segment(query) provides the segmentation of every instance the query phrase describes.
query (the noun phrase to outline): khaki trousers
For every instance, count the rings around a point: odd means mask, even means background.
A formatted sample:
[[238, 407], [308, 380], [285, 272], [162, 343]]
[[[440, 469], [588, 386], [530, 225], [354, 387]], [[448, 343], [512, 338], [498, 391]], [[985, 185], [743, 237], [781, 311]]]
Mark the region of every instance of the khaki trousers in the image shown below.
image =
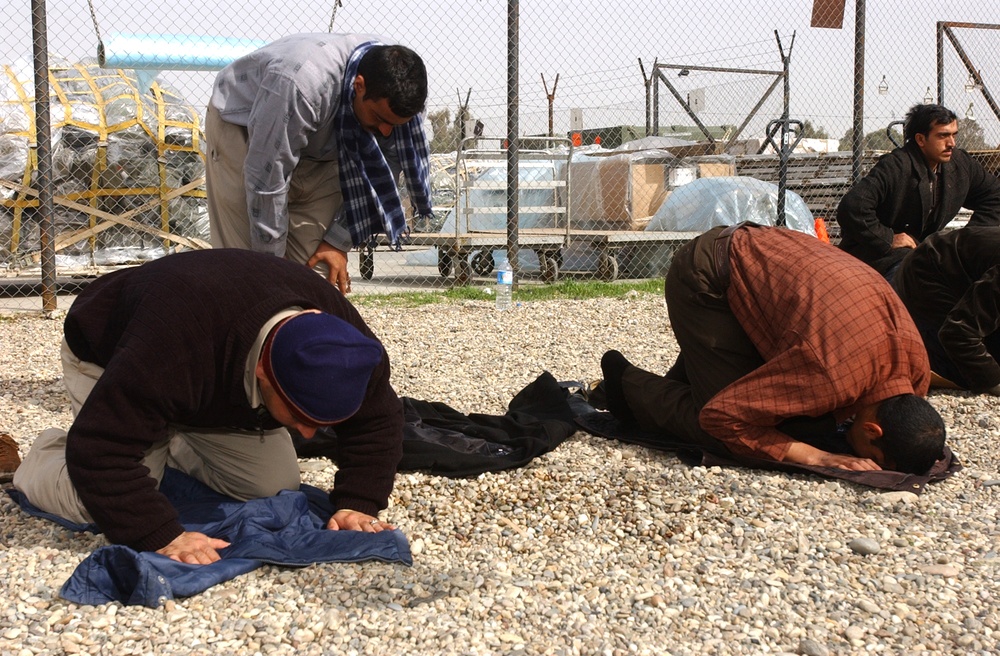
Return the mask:
[[[159, 485], [165, 466], [170, 465], [196, 478], [220, 493], [242, 500], [271, 496], [284, 489], [299, 489], [300, 479], [297, 457], [288, 432], [283, 428], [263, 433], [238, 431], [205, 432], [173, 427], [167, 440], [154, 445], [146, 452], [143, 462]], [[50, 428], [38, 436], [14, 476], [13, 484], [38, 508], [76, 522], [87, 523], [92, 521], [68, 475], [66, 465], [66, 430]], [[61, 352], [65, 386], [75, 418], [103, 372], [103, 367], [76, 358], [63, 339]]]
[[[248, 135], [246, 127], [226, 122], [214, 106], [209, 105], [206, 116], [205, 137], [207, 149], [206, 164], [206, 186], [212, 245], [216, 248], [251, 248], [249, 211], [244, 172], [244, 163], [248, 155]], [[337, 161], [316, 161], [303, 159], [299, 161], [292, 174], [287, 196], [288, 226], [284, 258], [304, 265], [316, 251], [333, 219], [338, 214], [343, 203]], [[326, 275], [326, 266], [316, 268], [319, 273]]]

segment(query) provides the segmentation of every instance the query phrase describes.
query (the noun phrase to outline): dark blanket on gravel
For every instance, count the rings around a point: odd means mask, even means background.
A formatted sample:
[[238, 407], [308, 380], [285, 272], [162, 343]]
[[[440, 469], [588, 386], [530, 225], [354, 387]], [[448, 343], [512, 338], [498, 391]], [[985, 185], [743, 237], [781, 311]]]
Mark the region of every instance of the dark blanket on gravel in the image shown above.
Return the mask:
[[[708, 452], [691, 445], [677, 442], [661, 434], [643, 431], [637, 427], [622, 423], [609, 412], [592, 411], [577, 418], [578, 425], [591, 434], [663, 451], [674, 452], [684, 461], [692, 465], [738, 467], [796, 473], [810, 473], [826, 478], [846, 480], [869, 487], [897, 491], [908, 491], [920, 495], [927, 483], [943, 480], [961, 470], [962, 466], [949, 448], [945, 446], [944, 456], [933, 465], [929, 471], [919, 475], [887, 470], [873, 471], [855, 471], [833, 468], [803, 465]], [[841, 451], [847, 452], [846, 440]]]

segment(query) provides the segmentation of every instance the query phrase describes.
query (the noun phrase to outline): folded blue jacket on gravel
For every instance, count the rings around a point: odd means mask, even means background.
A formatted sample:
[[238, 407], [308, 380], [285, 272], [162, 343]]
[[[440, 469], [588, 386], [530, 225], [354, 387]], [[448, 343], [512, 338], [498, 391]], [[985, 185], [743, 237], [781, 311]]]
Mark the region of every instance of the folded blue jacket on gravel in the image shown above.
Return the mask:
[[[303, 484], [298, 491], [284, 491], [275, 496], [243, 502], [221, 495], [186, 474], [167, 468], [160, 488], [178, 511], [184, 528], [229, 541], [232, 546], [220, 551], [221, 560], [209, 565], [191, 565], [178, 562], [154, 552], [139, 552], [122, 545], [101, 546], [81, 563], [60, 590], [62, 597], [74, 603], [96, 605], [114, 601], [127, 605], [160, 606], [170, 599], [191, 596], [266, 564], [301, 566], [324, 562], [357, 562], [374, 560], [412, 565], [412, 558], [407, 540], [400, 530], [365, 533], [354, 531], [332, 531], [325, 528], [332, 511], [327, 494], [318, 488]], [[29, 514], [51, 520], [71, 530], [99, 532], [94, 524], [79, 524], [37, 509], [17, 490], [9, 489], [8, 493]]]

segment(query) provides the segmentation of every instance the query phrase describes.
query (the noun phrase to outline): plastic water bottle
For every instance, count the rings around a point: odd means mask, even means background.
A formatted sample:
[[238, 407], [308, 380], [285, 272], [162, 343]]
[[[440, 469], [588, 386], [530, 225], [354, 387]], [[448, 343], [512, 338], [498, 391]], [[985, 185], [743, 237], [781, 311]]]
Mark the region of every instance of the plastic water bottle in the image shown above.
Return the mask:
[[506, 310], [510, 309], [512, 302], [513, 271], [509, 261], [505, 255], [497, 268], [496, 275], [495, 305], [497, 310]]

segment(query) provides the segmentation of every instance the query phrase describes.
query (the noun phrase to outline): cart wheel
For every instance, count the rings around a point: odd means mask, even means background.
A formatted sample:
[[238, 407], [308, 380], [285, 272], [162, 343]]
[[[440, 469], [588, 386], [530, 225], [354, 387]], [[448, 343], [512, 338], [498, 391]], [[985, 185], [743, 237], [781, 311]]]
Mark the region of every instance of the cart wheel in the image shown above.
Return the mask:
[[472, 277], [472, 268], [468, 260], [465, 256], [461, 256], [455, 259], [456, 272], [455, 277], [456, 285], [460, 286], [464, 286], [468, 285]]
[[618, 262], [615, 256], [606, 254], [601, 256], [598, 265], [598, 277], [602, 280], [608, 282], [616, 280], [619, 272]]
[[359, 258], [359, 268], [361, 276], [364, 280], [372, 280], [374, 273], [374, 254], [372, 250], [364, 249], [360, 251]]
[[559, 280], [560, 258], [557, 251], [552, 253], [544, 253], [540, 254], [541, 273], [543, 280], [547, 283], [553, 283]]
[[472, 270], [477, 274], [481, 276], [488, 276], [493, 272], [494, 264], [491, 249], [484, 249], [473, 254], [471, 261]]
[[443, 278], [447, 278], [452, 273], [453, 259], [452, 254], [450, 250], [445, 248], [438, 248], [438, 269], [439, 273]]

